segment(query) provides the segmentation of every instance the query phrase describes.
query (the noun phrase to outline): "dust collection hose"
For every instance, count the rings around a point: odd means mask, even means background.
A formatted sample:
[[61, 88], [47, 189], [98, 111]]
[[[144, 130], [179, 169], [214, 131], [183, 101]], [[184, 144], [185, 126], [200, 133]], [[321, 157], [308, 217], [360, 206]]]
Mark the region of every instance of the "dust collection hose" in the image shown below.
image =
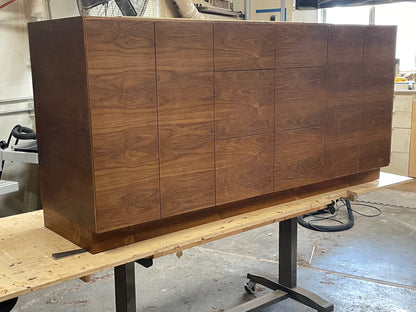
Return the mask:
[[31, 129], [20, 125], [16, 125], [12, 130], [12, 136], [16, 138], [16, 139], [25, 140], [35, 140], [36, 138], [36, 133]]
[[[347, 230], [353, 227], [354, 221], [353, 211], [349, 200], [345, 200], [345, 205], [347, 209], [348, 217], [348, 222], [340, 225], [330, 226], [319, 225], [313, 224], [304, 220], [304, 218], [321, 214], [326, 213], [326, 209], [307, 214], [297, 217], [298, 223], [304, 227], [309, 229], [324, 232], [335, 232]], [[328, 205], [328, 208], [332, 214], [335, 213], [334, 202]]]

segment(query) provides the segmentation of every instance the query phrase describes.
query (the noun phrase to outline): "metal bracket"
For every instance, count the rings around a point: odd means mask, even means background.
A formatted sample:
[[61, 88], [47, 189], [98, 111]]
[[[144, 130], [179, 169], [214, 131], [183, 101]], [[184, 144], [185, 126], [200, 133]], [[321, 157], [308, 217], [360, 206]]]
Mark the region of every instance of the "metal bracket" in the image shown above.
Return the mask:
[[135, 261], [136, 263], [141, 265], [146, 268], [148, 268], [152, 266], [153, 264], [153, 258], [149, 257], [151, 258], [143, 258]]

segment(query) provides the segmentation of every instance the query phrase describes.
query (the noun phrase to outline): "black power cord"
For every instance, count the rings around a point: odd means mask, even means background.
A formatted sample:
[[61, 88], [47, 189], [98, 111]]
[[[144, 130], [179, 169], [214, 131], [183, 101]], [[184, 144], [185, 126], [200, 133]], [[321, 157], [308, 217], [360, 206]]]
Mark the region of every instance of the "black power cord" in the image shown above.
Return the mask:
[[[381, 215], [382, 211], [378, 208], [374, 206], [366, 204], [358, 203], [354, 203], [354, 205], [364, 206], [372, 208], [378, 211], [377, 213], [370, 215], [365, 214], [352, 209], [351, 204], [349, 200], [345, 200], [341, 198], [335, 202], [333, 201], [324, 209], [311, 213], [300, 216], [297, 219], [299, 224], [309, 229], [324, 232], [335, 232], [347, 230], [354, 226], [354, 217], [353, 213], [363, 216], [368, 217], [375, 217]], [[348, 221], [345, 223], [335, 218], [342, 207], [346, 207], [348, 215]], [[315, 224], [320, 221], [331, 221], [336, 222], [341, 224], [338, 225], [325, 225]], [[304, 220], [311, 217], [315, 217], [308, 220]], [[342, 203], [342, 205], [338, 206], [338, 203]]]

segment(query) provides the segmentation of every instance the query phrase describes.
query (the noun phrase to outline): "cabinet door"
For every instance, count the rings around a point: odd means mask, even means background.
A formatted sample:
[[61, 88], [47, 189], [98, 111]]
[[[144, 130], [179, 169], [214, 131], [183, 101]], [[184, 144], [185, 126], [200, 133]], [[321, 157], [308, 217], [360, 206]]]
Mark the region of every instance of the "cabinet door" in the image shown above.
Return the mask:
[[317, 127], [315, 128], [308, 128], [276, 132], [275, 135], [275, 191], [280, 191], [318, 182], [325, 180], [324, 167], [324, 139], [325, 127]]
[[214, 163], [214, 110], [213, 87], [213, 26], [211, 22], [191, 21], [156, 21], [156, 42], [157, 86], [159, 115], [160, 173], [162, 218], [208, 207], [215, 206]]
[[274, 133], [264, 134], [235, 138], [216, 141], [216, 195], [217, 205], [223, 204], [273, 192], [273, 171]]
[[277, 23], [276, 26], [276, 68], [296, 68], [309, 67], [326, 66], [327, 62], [327, 49], [328, 25], [308, 24]]
[[102, 232], [159, 219], [160, 211], [157, 124], [156, 89], [154, 45], [154, 22], [122, 19], [86, 19], [86, 29], [92, 134], [93, 144], [94, 168], [95, 177], [97, 232]]
[[264, 23], [254, 22], [246, 23], [214, 22], [214, 65], [215, 71], [243, 70], [264, 69], [272, 69], [275, 65], [275, 33], [274, 24], [270, 23]]

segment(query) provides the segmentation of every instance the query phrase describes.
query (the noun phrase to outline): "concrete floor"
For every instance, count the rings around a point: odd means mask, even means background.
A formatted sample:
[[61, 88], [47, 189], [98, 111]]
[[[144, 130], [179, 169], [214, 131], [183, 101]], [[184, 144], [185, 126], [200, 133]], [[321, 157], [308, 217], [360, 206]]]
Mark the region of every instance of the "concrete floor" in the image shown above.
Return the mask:
[[[369, 218], [355, 215], [355, 226], [348, 231], [335, 233], [319, 233], [299, 227], [298, 242], [298, 285], [318, 294], [335, 305], [335, 311], [368, 312], [374, 311], [399, 312], [416, 312], [416, 193], [407, 192], [413, 188], [406, 187], [392, 190], [383, 190], [359, 197], [361, 201], [376, 202], [382, 213], [379, 217]], [[219, 312], [266, 293], [266, 289], [260, 287], [255, 295], [245, 293], [243, 286], [246, 281], [245, 275], [249, 272], [265, 272], [277, 275], [278, 252], [277, 247], [278, 225], [271, 225], [185, 251], [180, 259], [173, 255], [154, 260], [154, 267], [146, 269], [136, 264], [137, 312], [172, 312], [195, 311]], [[77, 312], [114, 311], [114, 290], [112, 269], [93, 275], [90, 284], [78, 280], [72, 281], [21, 297], [13, 311], [30, 311], [45, 312], [54, 311]], [[263, 310], [264, 312], [279, 311], [314, 311], [291, 300], [286, 300]], [[365, 206], [352, 206], [361, 212], [369, 214], [375, 212]], [[309, 264], [314, 245], [315, 251]]]

